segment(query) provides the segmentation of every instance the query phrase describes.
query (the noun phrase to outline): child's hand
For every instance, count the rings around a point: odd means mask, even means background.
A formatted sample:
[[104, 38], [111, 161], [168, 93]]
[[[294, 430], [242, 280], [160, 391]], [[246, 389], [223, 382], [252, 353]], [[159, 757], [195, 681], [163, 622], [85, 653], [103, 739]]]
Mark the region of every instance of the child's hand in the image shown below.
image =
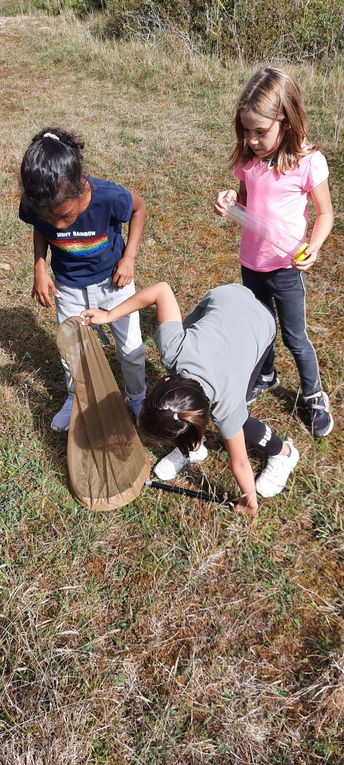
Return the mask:
[[34, 283], [31, 294], [32, 298], [36, 298], [40, 304], [44, 307], [49, 308], [53, 308], [53, 303], [48, 292], [51, 291], [54, 297], [58, 295], [58, 291], [57, 290], [54, 282], [45, 269], [42, 273], [35, 272]]
[[237, 513], [245, 515], [249, 517], [254, 517], [258, 512], [258, 505], [256, 501], [249, 502], [246, 496], [242, 496], [237, 501], [236, 499], [234, 507]]
[[291, 264], [295, 270], [306, 271], [316, 262], [319, 250], [317, 246], [310, 244], [307, 248], [305, 252], [306, 256], [307, 256], [305, 260], [299, 262], [291, 261]]
[[221, 217], [226, 217], [227, 211], [227, 207], [237, 204], [238, 195], [236, 191], [232, 189], [228, 189], [223, 191], [219, 192], [216, 198], [214, 208], [215, 213]]
[[124, 254], [121, 259], [117, 263], [112, 276], [112, 284], [120, 287], [124, 287], [128, 285], [133, 280], [134, 276], [134, 266], [135, 260], [132, 256], [127, 256]]
[[109, 317], [109, 312], [101, 309], [95, 308], [84, 310], [80, 315], [83, 320], [82, 324], [87, 325], [99, 325], [110, 322]]

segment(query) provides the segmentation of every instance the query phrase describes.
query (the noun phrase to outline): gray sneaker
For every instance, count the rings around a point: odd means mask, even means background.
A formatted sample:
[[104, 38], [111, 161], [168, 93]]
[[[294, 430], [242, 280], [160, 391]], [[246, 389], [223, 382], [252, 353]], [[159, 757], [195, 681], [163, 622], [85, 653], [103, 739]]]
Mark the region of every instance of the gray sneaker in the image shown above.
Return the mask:
[[260, 394], [266, 392], [275, 390], [279, 386], [280, 382], [276, 370], [274, 370], [274, 374], [272, 380], [269, 381], [265, 379], [263, 375], [259, 375], [253, 389], [249, 392], [248, 397], [247, 404], [250, 404], [257, 399]]
[[330, 411], [329, 400], [328, 396], [323, 390], [314, 395], [305, 397], [304, 398], [306, 409], [306, 424], [310, 431], [314, 437], [324, 437], [330, 434], [334, 425], [334, 421]]

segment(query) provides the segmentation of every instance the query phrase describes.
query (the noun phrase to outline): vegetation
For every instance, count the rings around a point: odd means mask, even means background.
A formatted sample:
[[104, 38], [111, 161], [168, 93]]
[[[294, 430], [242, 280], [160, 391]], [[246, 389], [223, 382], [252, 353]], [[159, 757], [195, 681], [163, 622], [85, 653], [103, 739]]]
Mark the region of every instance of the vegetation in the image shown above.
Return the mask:
[[[145, 196], [149, 212], [138, 263], [138, 284], [167, 278], [177, 292], [184, 313], [210, 285], [239, 280], [237, 229], [216, 219], [212, 211], [215, 192], [228, 184], [227, 158], [231, 139], [231, 117], [234, 101], [252, 69], [241, 59], [225, 61], [195, 53], [189, 39], [170, 29], [154, 40], [100, 41], [94, 36], [95, 17], [80, 21], [65, 12], [56, 18], [41, 14], [0, 19], [0, 43], [2, 129], [0, 139], [0, 262], [2, 306], [0, 310], [1, 406], [0, 496], [1, 564], [0, 764], [5, 765], [294, 765], [341, 765], [344, 702], [343, 627], [343, 482], [341, 460], [343, 441], [341, 334], [343, 224], [340, 210], [344, 184], [342, 128], [343, 76], [338, 60], [290, 66], [304, 90], [313, 139], [321, 143], [328, 158], [337, 229], [323, 248], [323, 256], [309, 278], [309, 331], [318, 349], [324, 384], [332, 402], [336, 426], [331, 436], [316, 444], [304, 427], [298, 411], [298, 378], [293, 362], [280, 343], [278, 365], [283, 388], [255, 403], [253, 411], [294, 440], [301, 452], [301, 463], [283, 495], [260, 504], [260, 512], [253, 524], [219, 506], [171, 497], [145, 489], [135, 503], [110, 514], [92, 514], [80, 508], [69, 494], [66, 471], [66, 435], [50, 431], [50, 419], [64, 398], [64, 379], [56, 348], [54, 315], [31, 302], [32, 262], [31, 233], [17, 218], [19, 161], [32, 135], [45, 124], [60, 124], [85, 135], [89, 172], [118, 181]], [[210, 459], [180, 479], [192, 487], [207, 479], [221, 490], [236, 491], [218, 435], [210, 429], [208, 440]], [[160, 372], [153, 341], [154, 315], [148, 311], [142, 319], [150, 381]], [[117, 364], [112, 351], [108, 356], [120, 383]], [[154, 461], [164, 452], [158, 448], [151, 456]]]
[[[181, 0], [30, 0], [21, 4], [56, 14], [68, 9], [82, 16], [98, 11], [97, 28], [105, 35], [128, 40], [137, 37], [147, 41], [172, 29], [197, 50], [217, 55], [222, 59], [234, 55], [246, 60], [254, 60], [258, 49], [261, 57], [284, 56], [294, 61], [316, 60], [343, 52], [344, 28], [344, 0], [277, 0], [273, 3], [268, 0]], [[14, 4], [4, 0], [7, 6]]]

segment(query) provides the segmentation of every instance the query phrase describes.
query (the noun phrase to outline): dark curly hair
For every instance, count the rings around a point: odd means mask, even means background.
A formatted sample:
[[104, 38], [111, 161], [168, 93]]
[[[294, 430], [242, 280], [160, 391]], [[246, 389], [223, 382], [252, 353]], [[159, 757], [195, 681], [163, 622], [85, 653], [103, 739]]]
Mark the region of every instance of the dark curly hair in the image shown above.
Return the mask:
[[140, 427], [150, 437], [175, 444], [185, 454], [194, 449], [200, 444], [210, 415], [210, 409], [209, 402], [200, 384], [195, 380], [177, 376], [164, 376], [153, 388], [144, 401], [139, 420]]
[[84, 143], [81, 137], [57, 127], [46, 127], [34, 136], [30, 145], [25, 153], [21, 164], [22, 202], [24, 206], [39, 214], [45, 211], [51, 212], [55, 207], [69, 198], [77, 198], [83, 190], [83, 153]]

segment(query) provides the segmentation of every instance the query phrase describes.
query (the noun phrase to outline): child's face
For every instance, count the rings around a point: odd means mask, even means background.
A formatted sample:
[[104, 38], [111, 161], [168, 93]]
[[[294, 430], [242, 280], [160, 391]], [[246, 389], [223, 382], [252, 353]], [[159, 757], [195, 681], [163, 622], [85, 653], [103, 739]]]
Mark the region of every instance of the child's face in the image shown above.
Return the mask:
[[244, 133], [244, 139], [246, 143], [259, 158], [264, 158], [274, 153], [281, 143], [283, 136], [287, 127], [282, 124], [280, 120], [273, 120], [265, 117], [251, 110], [245, 110], [240, 113], [240, 118]]
[[44, 214], [44, 220], [57, 229], [64, 229], [69, 227], [74, 223], [80, 212], [80, 197], [67, 199], [65, 201], [55, 206], [53, 210]]
[[62, 202], [56, 205], [51, 211], [44, 214], [44, 220], [57, 229], [66, 229], [72, 225], [80, 214], [85, 211], [89, 204], [91, 199], [91, 189], [89, 183], [85, 181], [81, 194], [77, 197], [67, 198]]

